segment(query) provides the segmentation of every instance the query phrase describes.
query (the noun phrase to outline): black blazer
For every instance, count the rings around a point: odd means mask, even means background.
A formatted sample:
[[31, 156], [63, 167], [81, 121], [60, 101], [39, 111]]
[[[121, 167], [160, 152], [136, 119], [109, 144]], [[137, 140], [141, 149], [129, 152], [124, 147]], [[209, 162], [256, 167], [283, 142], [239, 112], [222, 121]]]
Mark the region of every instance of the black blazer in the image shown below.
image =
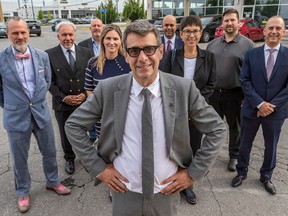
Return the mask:
[[87, 64], [89, 59], [93, 57], [88, 49], [86, 48], [75, 45], [76, 59], [76, 69], [73, 73], [68, 62], [65, 57], [60, 45], [56, 46], [56, 47], [46, 50], [49, 56], [52, 74], [52, 79], [51, 86], [49, 90], [53, 97], [52, 100], [53, 109], [56, 111], [69, 111], [73, 110], [78, 107], [70, 106], [62, 101], [66, 95], [77, 95], [81, 93], [85, 93], [84, 85], [85, 81], [85, 75]]
[[[163, 45], [164, 45], [164, 49], [163, 56], [159, 64], [159, 69], [162, 70], [163, 70], [165, 61], [168, 53], [167, 53], [165, 49], [166, 49], [165, 45], [165, 41], [164, 36], [161, 36], [161, 40]], [[173, 50], [180, 49], [184, 46], [184, 43], [180, 37], [176, 35], [175, 41], [175, 45], [173, 49]]]
[[[202, 50], [197, 46], [198, 53], [196, 62], [196, 66], [194, 76], [194, 81], [201, 94], [205, 97], [206, 101], [208, 101], [208, 99], [212, 94], [214, 90], [216, 81], [216, 64], [214, 54], [206, 50]], [[179, 76], [184, 77], [184, 47], [176, 51], [175, 58], [171, 65], [172, 51], [170, 51], [167, 55], [164, 66], [163, 71], [169, 73]]]
[[78, 46], [84, 47], [89, 49], [92, 55], [94, 56], [94, 51], [93, 47], [92, 38], [90, 38], [85, 40], [84, 40], [78, 43]]

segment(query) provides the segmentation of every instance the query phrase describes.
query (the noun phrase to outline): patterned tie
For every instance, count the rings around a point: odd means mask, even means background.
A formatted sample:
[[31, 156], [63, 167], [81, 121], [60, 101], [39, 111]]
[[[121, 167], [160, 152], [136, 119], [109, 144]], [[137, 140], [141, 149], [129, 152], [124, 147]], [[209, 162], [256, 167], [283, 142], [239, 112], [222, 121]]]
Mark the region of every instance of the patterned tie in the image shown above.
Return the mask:
[[29, 59], [30, 58], [30, 54], [26, 54], [18, 53], [19, 54], [15, 54], [17, 55], [15, 56], [17, 60], [25, 58], [25, 59]]
[[273, 52], [277, 49], [268, 49], [269, 53], [268, 59], [267, 62], [267, 66], [266, 71], [268, 80], [269, 80], [273, 70], [274, 64], [274, 57]]
[[150, 91], [146, 88], [144, 88], [141, 92], [141, 93], [144, 97], [144, 101], [142, 111], [142, 183], [143, 197], [147, 199], [152, 199], [154, 194], [154, 165], [153, 144], [153, 132], [152, 115], [150, 99]]
[[74, 72], [75, 71], [75, 67], [76, 63], [74, 58], [72, 54], [72, 50], [71, 49], [67, 49], [67, 51], [69, 55], [69, 63], [72, 71]]
[[167, 45], [167, 52], [166, 50], [167, 53], [172, 50], [172, 45], [170, 44], [172, 44], [171, 40], [168, 40]]

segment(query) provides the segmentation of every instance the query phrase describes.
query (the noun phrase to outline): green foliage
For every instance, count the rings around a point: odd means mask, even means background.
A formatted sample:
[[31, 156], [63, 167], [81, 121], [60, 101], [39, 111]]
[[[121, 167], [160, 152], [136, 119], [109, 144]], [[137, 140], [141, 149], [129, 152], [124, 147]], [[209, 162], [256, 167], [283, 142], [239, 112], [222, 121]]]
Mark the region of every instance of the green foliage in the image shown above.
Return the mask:
[[145, 15], [144, 8], [144, 4], [143, 0], [141, 4], [140, 0], [126, 0], [124, 4], [123, 15], [123, 16], [125, 19], [129, 19], [133, 21], [138, 19], [142, 19], [146, 17]]
[[[105, 5], [102, 1], [101, 3], [98, 7], [95, 13], [96, 17], [100, 19], [101, 19], [104, 24], [108, 24], [114, 22], [116, 22], [115, 21], [117, 17], [117, 10], [116, 6], [113, 2], [113, 0], [109, 0], [105, 2]], [[105, 9], [108, 11], [104, 13], [99, 11], [101, 10], [100, 9]]]
[[47, 13], [47, 17], [48, 19], [52, 19], [53, 17], [50, 12], [49, 10]]
[[37, 18], [38, 20], [42, 20], [44, 18], [43, 11], [41, 9], [38, 11]]

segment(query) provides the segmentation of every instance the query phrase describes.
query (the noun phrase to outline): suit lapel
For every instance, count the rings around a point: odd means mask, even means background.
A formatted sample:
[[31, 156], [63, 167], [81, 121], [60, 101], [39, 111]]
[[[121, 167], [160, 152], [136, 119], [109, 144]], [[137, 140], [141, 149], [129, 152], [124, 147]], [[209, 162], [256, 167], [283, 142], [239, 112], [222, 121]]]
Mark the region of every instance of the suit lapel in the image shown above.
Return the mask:
[[90, 51], [90, 53], [91, 51], [94, 57], [95, 53], [94, 55], [93, 41], [92, 43], [92, 38], [90, 38], [89, 40], [88, 38], [87, 44], [88, 42], [88, 47]]
[[122, 145], [123, 135], [124, 133], [127, 110], [130, 94], [132, 82], [132, 74], [129, 75], [131, 76], [128, 76], [118, 84], [119, 90], [114, 92], [114, 111], [115, 129], [115, 133], [117, 145], [117, 149], [120, 150]]
[[35, 82], [35, 93], [39, 92], [38, 91], [39, 84], [38, 86], [39, 78], [39, 55], [33, 48], [29, 47], [30, 52], [32, 59], [31, 57], [33, 67], [34, 69]]
[[179, 64], [181, 68], [181, 70], [177, 70], [176, 69], [175, 74], [180, 76], [183, 77], [184, 77], [184, 48], [180, 49], [182, 50], [174, 50], [175, 53], [176, 51], [175, 56], [175, 57]]
[[160, 87], [162, 96], [163, 104], [164, 120], [165, 132], [167, 147], [168, 151], [170, 152], [174, 130], [175, 125], [176, 101], [176, 96], [177, 92], [173, 89], [173, 84], [170, 79], [169, 79], [160, 72], [159, 71], [160, 77]]
[[281, 62], [285, 60], [287, 61], [287, 57], [285, 53], [285, 51], [284, 53], [281, 45], [277, 56], [277, 57], [276, 61], [274, 65], [270, 79], [270, 80], [273, 79], [274, 75], [276, 74], [278, 69], [281, 64]]
[[198, 76], [201, 76], [200, 72], [198, 71], [201, 66], [203, 65], [204, 61], [203, 59], [205, 59], [205, 53], [197, 46], [198, 53], [196, 61], [196, 65], [194, 75], [194, 80], [198, 80]]
[[58, 59], [59, 63], [60, 61], [60, 65], [61, 63], [65, 69], [65, 71], [64, 69], [65, 73], [69, 76], [67, 77], [71, 77], [72, 71], [68, 62], [67, 59], [66, 59], [62, 49], [60, 45], [60, 43], [56, 48], [54, 52], [55, 54], [55, 58]]
[[264, 44], [262, 47], [258, 49], [258, 53], [257, 55], [259, 58], [259, 67], [261, 67], [262, 74], [267, 82], [268, 82], [268, 80], [266, 70], [265, 58], [264, 53], [265, 55], [264, 50]]

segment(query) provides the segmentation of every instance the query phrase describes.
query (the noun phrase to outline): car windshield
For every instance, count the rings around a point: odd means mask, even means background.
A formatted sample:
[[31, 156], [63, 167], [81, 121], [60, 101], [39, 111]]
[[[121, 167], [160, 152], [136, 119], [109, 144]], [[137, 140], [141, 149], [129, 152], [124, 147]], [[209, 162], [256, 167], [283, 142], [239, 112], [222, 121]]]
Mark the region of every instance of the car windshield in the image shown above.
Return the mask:
[[202, 25], [206, 25], [211, 21], [213, 17], [202, 17], [201, 19]]

